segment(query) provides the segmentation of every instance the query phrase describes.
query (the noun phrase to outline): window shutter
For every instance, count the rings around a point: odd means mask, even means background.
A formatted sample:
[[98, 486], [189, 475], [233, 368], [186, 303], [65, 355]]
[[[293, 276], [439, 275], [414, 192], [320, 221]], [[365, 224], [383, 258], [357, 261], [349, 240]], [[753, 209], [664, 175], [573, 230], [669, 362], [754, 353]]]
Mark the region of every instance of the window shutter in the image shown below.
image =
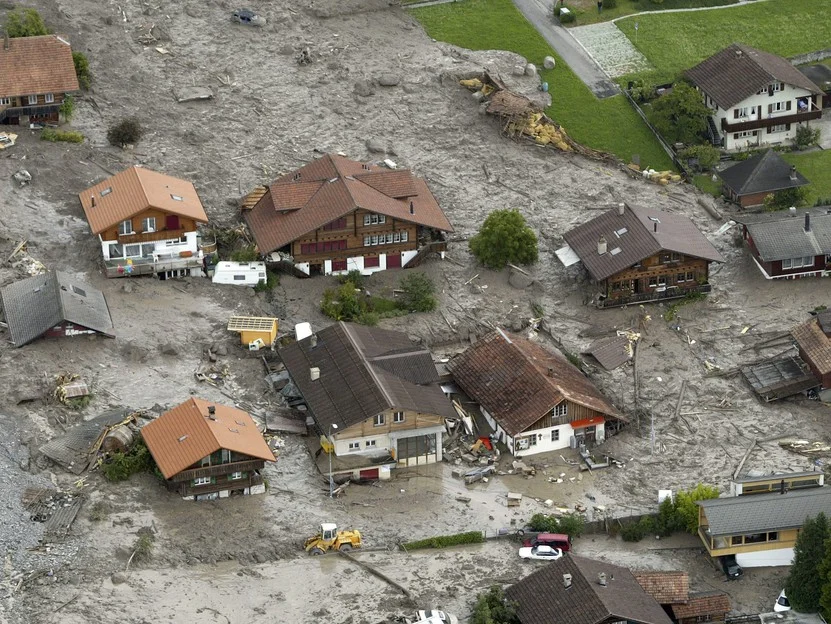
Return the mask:
[[786, 110], [791, 110], [791, 104], [792, 104], [790, 100], [789, 99], [786, 103]]
[[739, 117], [739, 109], [734, 109], [734, 119], [738, 119]]
[[771, 114], [773, 111], [773, 106], [774, 105], [770, 104], [768, 106], [768, 114]]

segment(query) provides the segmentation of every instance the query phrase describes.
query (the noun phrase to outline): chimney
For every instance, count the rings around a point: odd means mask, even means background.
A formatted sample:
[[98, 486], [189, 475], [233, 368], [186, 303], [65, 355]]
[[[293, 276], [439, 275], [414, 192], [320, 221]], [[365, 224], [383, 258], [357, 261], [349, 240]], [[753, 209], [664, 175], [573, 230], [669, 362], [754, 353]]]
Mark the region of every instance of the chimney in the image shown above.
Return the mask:
[[216, 409], [214, 405], [210, 405], [207, 409], [208, 409], [208, 415], [209, 419], [214, 420], [216, 420], [216, 415], [215, 417]]
[[791, 181], [797, 181], [797, 176], [796, 167], [792, 165], [790, 170], [790, 174], [789, 176]]
[[653, 223], [653, 231], [657, 233], [658, 220]]
[[310, 377], [311, 381], [315, 381], [319, 379], [320, 375], [320, 371], [319, 367], [313, 367], [311, 368], [310, 369]]
[[572, 575], [568, 573], [566, 573], [562, 575], [564, 588], [567, 589], [571, 587], [572, 583]]
[[607, 581], [606, 574], [602, 572], [598, 573], [598, 584], [605, 587], [607, 585]]
[[549, 377], [554, 377], [554, 367], [549, 366], [547, 370], [547, 373]]
[[618, 214], [622, 216], [625, 212], [625, 203], [622, 202], [618, 204]]
[[317, 334], [313, 334], [310, 338], [310, 345], [313, 349], [317, 347], [318, 342], [318, 338]]
[[91, 206], [94, 207], [96, 206], [96, 202], [95, 197], [93, 194], [91, 197]]
[[806, 212], [805, 215], [805, 219], [804, 228], [805, 232], [811, 232], [810, 213]]
[[780, 482], [780, 494], [785, 494], [786, 491], [785, 482], [783, 478]]
[[411, 200], [409, 203], [409, 210], [411, 215], [415, 214], [414, 213], [414, 204]]
[[301, 177], [301, 174], [298, 172], [296, 172], [293, 177], [294, 182], [295, 181], [299, 181]]
[[601, 236], [597, 243], [597, 251], [599, 255], [604, 255], [607, 251], [607, 242], [605, 237]]

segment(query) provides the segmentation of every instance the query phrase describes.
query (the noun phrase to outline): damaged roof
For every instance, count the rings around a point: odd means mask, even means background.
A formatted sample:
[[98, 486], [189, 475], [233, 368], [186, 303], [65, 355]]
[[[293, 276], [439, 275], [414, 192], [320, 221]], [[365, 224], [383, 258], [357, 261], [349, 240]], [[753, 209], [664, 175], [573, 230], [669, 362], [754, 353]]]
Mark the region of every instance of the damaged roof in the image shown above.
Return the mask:
[[751, 238], [760, 260], [766, 262], [826, 254], [831, 254], [831, 207], [821, 207], [754, 214], [740, 214], [733, 217], [735, 221], [743, 224]]
[[[168, 411], [141, 429], [143, 439], [165, 479], [169, 479], [215, 452], [224, 449], [266, 461], [275, 461], [275, 457], [265, 441], [255, 422], [247, 412], [221, 404], [193, 397]], [[214, 413], [210, 414], [209, 407], [215, 407]]]
[[327, 155], [275, 180], [251, 209], [243, 212], [260, 252], [269, 253], [286, 245], [300, 237], [348, 214], [359, 208], [398, 220], [449, 232], [454, 230], [424, 180], [416, 177], [407, 169], [389, 169], [375, 165], [357, 162], [335, 154]]
[[804, 186], [810, 184], [808, 180], [773, 150], [769, 150], [737, 163], [717, 173], [727, 187], [734, 191], [738, 197], [765, 192], [773, 193], [782, 190]]
[[723, 621], [724, 617], [731, 609], [728, 595], [723, 592], [715, 591], [708, 591], [706, 592], [697, 592], [689, 594], [689, 600], [684, 604], [673, 604], [671, 608], [673, 614], [676, 620], [680, 620], [690, 618], [703, 618], [699, 621]]
[[[609, 211], [565, 233], [564, 239], [581, 260], [593, 279], [601, 281], [663, 250], [716, 262], [724, 262], [723, 257], [699, 230], [691, 220], [685, 216], [651, 208], [645, 208], [624, 204], [617, 209]], [[598, 245], [601, 239], [606, 243], [605, 252], [600, 254]]]
[[[429, 350], [414, 344], [405, 333], [348, 323], [339, 322], [280, 350], [279, 355], [320, 426], [324, 429], [333, 424], [343, 428], [362, 422], [390, 409], [400, 409], [452, 418], [457, 417], [452, 405], [438, 385], [439, 378]], [[313, 367], [319, 369], [319, 378], [312, 381], [310, 372]]]
[[7, 38], [0, 47], [0, 97], [22, 96], [51, 93], [56, 94], [77, 91], [79, 87], [72, 55], [70, 44], [64, 36], [52, 35]]
[[113, 323], [105, 297], [101, 291], [60, 271], [53, 271], [46, 274], [30, 277], [8, 285], [0, 289], [0, 299], [11, 342], [17, 347], [21, 347], [42, 335], [50, 329], [64, 322], [80, 326], [114, 338]]
[[807, 321], [793, 328], [791, 332], [799, 347], [801, 353], [816, 369], [821, 376], [831, 373], [831, 340], [824, 330], [823, 325], [831, 334], [831, 311], [823, 311]]
[[[522, 624], [549, 624], [556, 622], [563, 624], [597, 624], [607, 621], [625, 621], [641, 624], [671, 624], [670, 619], [659, 604], [641, 587], [632, 572], [626, 568], [570, 554], [539, 569], [504, 591], [507, 598], [517, 603], [517, 614]], [[571, 587], [565, 588], [563, 574], [571, 574]], [[599, 579], [601, 574], [605, 575], [605, 585], [601, 585]]]
[[120, 172], [87, 189], [78, 195], [93, 234], [98, 234], [149, 209], [155, 209], [163, 212], [188, 218], [203, 223], [209, 221], [193, 183], [136, 165]]
[[689, 597], [689, 574], [685, 571], [636, 571], [632, 573], [641, 587], [661, 605], [669, 604], [686, 603]]
[[734, 43], [685, 72], [686, 76], [705, 93], [716, 102], [720, 108], [726, 110], [754, 95], [774, 82], [781, 82], [804, 89], [813, 94], [823, 93], [818, 86], [805, 76], [785, 58], [742, 44]]
[[508, 435], [514, 436], [524, 431], [565, 399], [617, 419], [626, 420], [624, 416], [606, 399], [587, 377], [561, 355], [550, 352], [541, 346], [517, 335], [498, 330], [488, 334], [448, 362], [448, 368], [459, 386], [495, 418]]

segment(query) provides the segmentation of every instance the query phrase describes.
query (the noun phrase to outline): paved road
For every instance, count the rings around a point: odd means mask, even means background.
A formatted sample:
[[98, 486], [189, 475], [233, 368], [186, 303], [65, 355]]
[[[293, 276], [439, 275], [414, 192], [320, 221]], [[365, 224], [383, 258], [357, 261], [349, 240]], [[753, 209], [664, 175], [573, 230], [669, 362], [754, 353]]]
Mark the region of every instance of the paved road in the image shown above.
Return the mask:
[[616, 84], [610, 80], [606, 74], [588, 53], [567, 30], [553, 18], [551, 0], [512, 0], [516, 6], [574, 72], [589, 88], [599, 99], [617, 95], [619, 90]]

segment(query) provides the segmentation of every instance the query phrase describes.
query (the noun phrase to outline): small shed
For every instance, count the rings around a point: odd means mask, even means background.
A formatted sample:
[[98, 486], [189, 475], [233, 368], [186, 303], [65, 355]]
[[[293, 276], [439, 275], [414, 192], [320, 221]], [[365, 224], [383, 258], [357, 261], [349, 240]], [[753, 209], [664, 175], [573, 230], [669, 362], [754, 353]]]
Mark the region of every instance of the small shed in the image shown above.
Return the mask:
[[247, 347], [259, 339], [267, 346], [272, 345], [276, 340], [278, 329], [278, 318], [261, 317], [231, 316], [227, 327], [228, 331], [238, 332], [241, 337], [241, 343]]

